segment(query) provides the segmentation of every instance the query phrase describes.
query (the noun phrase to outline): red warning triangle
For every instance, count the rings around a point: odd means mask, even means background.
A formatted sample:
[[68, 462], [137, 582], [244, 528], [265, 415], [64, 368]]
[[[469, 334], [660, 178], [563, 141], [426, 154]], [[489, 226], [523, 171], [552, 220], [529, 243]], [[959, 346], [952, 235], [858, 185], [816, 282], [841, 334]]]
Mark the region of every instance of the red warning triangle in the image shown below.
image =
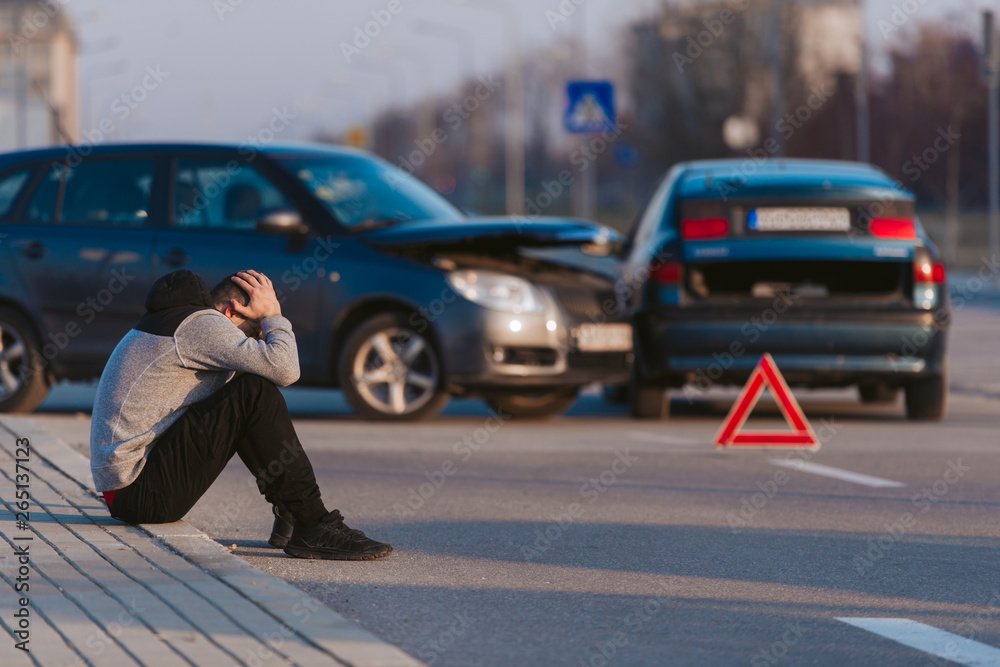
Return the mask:
[[[716, 446], [721, 448], [734, 447], [751, 447], [812, 448], [820, 445], [809, 423], [770, 354], [764, 354], [730, 411], [715, 439]], [[745, 422], [756, 405], [766, 385], [769, 386], [791, 430], [783, 432], [741, 432]]]

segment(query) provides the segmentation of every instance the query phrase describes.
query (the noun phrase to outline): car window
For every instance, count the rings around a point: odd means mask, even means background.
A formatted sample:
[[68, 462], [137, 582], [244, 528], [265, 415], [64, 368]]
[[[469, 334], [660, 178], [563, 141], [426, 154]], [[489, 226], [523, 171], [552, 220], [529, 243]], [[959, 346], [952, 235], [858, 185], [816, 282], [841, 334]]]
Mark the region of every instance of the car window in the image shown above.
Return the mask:
[[30, 199], [23, 217], [26, 222], [39, 223], [50, 223], [55, 221], [57, 205], [57, 201], [60, 195], [64, 168], [63, 164], [53, 164], [48, 169], [40, 182], [36, 187]]
[[108, 160], [87, 160], [67, 169], [59, 219], [63, 224], [96, 224], [114, 226], [142, 226], [148, 223], [153, 178], [155, 166], [153, 160], [139, 159], [112, 159]]
[[26, 169], [25, 170], [17, 171], [0, 178], [0, 218], [9, 214], [10, 210], [27, 181], [31, 171]]
[[436, 219], [452, 221], [465, 216], [434, 191], [402, 170], [368, 158], [352, 156], [316, 158], [288, 158], [281, 161], [335, 217], [340, 223], [348, 227], [362, 227], [367, 224], [415, 221]]
[[237, 230], [253, 230], [262, 214], [270, 210], [293, 208], [284, 195], [252, 165], [243, 164], [230, 160], [178, 160], [174, 186], [174, 226], [188, 228], [213, 228]]

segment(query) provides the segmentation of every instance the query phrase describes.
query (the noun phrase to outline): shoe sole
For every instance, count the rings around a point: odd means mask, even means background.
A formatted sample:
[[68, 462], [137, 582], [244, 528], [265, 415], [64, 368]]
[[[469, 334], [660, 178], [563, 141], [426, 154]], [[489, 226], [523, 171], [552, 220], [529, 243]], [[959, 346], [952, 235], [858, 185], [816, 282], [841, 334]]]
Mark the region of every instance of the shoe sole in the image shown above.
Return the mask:
[[390, 555], [394, 550], [390, 547], [383, 551], [366, 553], [362, 552], [352, 552], [333, 550], [319, 550], [308, 548], [290, 546], [285, 546], [283, 550], [288, 555], [292, 557], [307, 559], [332, 560], [375, 560]]
[[289, 542], [289, 538], [276, 534], [272, 534], [268, 541], [271, 546], [278, 549], [284, 549]]

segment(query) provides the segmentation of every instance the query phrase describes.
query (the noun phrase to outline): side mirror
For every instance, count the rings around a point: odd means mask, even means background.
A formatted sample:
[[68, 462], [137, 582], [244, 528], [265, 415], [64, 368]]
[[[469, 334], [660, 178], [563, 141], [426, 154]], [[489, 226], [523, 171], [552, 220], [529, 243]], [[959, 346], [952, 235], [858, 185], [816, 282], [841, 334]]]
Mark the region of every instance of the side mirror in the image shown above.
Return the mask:
[[298, 234], [305, 233], [308, 229], [302, 219], [301, 215], [297, 211], [288, 209], [275, 209], [273, 210], [265, 211], [257, 221], [256, 230], [261, 233], [280, 234]]

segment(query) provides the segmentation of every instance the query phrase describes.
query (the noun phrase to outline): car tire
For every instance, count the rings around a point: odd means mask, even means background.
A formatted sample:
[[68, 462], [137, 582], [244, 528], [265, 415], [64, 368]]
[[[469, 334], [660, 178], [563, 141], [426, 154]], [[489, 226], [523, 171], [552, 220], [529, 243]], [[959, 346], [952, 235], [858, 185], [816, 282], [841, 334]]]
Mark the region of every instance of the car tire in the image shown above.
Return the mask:
[[947, 410], [947, 372], [938, 375], [916, 381], [909, 384], [905, 387], [905, 395], [906, 415], [909, 420], [916, 421], [940, 421], [945, 417]]
[[657, 384], [649, 384], [640, 381], [633, 375], [629, 384], [629, 397], [632, 417], [637, 419], [658, 420], [664, 420], [668, 418], [670, 405], [668, 392], [665, 387]]
[[892, 387], [879, 383], [874, 384], [862, 384], [858, 386], [858, 392], [860, 400], [863, 404], [885, 404], [894, 402], [898, 398], [899, 390], [897, 387]]
[[49, 391], [49, 385], [45, 370], [40, 344], [29, 322], [16, 310], [0, 306], [0, 413], [29, 413], [34, 411], [45, 399]]
[[543, 419], [562, 414], [572, 406], [577, 399], [579, 388], [574, 387], [566, 389], [541, 391], [537, 392], [501, 393], [487, 395], [485, 399], [488, 406], [503, 419]]
[[629, 389], [627, 384], [617, 384], [611, 385], [607, 384], [602, 386], [602, 394], [605, 401], [612, 405], [625, 405], [629, 403]]
[[338, 362], [338, 380], [346, 399], [358, 415], [366, 419], [392, 421], [413, 421], [431, 418], [441, 411], [449, 399], [445, 386], [440, 354], [435, 344], [424, 331], [417, 331], [406, 314], [399, 312], [387, 312], [370, 317], [359, 324], [347, 337]]

